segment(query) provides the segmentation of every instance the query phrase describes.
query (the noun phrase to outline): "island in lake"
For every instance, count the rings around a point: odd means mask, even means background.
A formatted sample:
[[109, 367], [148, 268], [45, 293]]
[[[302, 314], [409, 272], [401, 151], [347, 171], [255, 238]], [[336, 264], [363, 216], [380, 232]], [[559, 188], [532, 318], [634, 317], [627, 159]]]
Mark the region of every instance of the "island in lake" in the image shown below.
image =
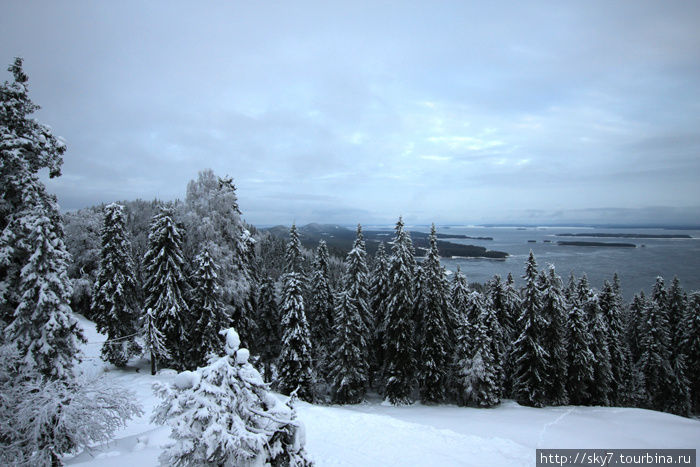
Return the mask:
[[691, 235], [683, 234], [650, 234], [628, 233], [561, 233], [555, 235], [559, 237], [580, 237], [603, 238], [628, 238], [651, 239], [692, 239]]
[[615, 247], [632, 248], [636, 248], [636, 244], [615, 242], [599, 242], [577, 241], [558, 241], [557, 244], [564, 246], [580, 246], [603, 247]]

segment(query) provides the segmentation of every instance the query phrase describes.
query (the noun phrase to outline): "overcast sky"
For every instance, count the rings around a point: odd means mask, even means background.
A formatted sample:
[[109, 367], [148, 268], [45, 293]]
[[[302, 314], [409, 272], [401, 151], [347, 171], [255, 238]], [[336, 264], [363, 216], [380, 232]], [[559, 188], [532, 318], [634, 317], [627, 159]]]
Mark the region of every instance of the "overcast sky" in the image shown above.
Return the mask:
[[120, 199], [183, 198], [187, 182], [205, 167], [234, 178], [245, 219], [257, 224], [321, 222], [391, 223], [401, 214], [411, 223], [550, 222], [699, 222], [700, 213], [700, 1], [389, 2], [334, 1], [304, 2], [120, 2], [3, 2], [0, 18], [0, 61], [8, 65], [16, 55], [24, 57], [32, 99], [43, 107], [37, 116], [68, 142], [62, 178], [47, 183], [65, 210]]

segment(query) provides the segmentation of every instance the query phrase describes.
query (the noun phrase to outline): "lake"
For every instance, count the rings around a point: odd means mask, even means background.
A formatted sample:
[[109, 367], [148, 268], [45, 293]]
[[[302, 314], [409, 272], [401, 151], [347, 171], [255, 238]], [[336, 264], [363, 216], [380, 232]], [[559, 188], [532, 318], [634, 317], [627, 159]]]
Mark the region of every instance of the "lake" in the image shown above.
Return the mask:
[[[518, 285], [523, 285], [522, 274], [530, 249], [534, 253], [539, 269], [553, 264], [566, 285], [570, 271], [578, 277], [586, 272], [591, 286], [599, 289], [605, 280], [612, 280], [613, 273], [618, 272], [625, 299], [629, 300], [642, 288], [647, 294], [660, 274], [669, 286], [674, 276], [678, 276], [685, 291], [700, 290], [700, 230], [683, 230], [636, 228], [529, 227], [512, 227], [444, 226], [437, 229], [439, 233], [487, 237], [493, 237], [493, 240], [455, 239], [445, 240], [456, 243], [470, 244], [507, 252], [511, 255], [505, 260], [454, 258], [443, 258], [442, 263], [448, 270], [455, 271], [459, 266], [470, 282], [484, 282], [496, 274], [505, 278], [510, 271]], [[691, 235], [692, 239], [663, 239], [556, 237], [561, 233], [607, 233], [670, 234]], [[578, 246], [559, 246], [556, 241], [582, 241], [636, 243], [636, 248]], [[429, 227], [417, 226], [407, 226], [408, 230], [429, 232]]]

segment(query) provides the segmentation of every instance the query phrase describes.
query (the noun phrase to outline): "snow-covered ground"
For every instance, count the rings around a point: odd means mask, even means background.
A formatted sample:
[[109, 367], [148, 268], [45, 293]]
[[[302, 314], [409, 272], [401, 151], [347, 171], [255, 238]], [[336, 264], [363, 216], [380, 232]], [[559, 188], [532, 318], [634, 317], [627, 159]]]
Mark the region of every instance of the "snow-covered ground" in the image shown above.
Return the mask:
[[[378, 399], [365, 404], [353, 406], [320, 406], [300, 402], [297, 406], [299, 417], [306, 424], [307, 450], [317, 465], [362, 466], [452, 466], [534, 466], [536, 448], [700, 448], [700, 421], [642, 409], [584, 407], [528, 408], [508, 400], [494, 409], [476, 409], [445, 405], [398, 407], [382, 405]], [[67, 465], [122, 466], [137, 467], [158, 465], [159, 447], [168, 441], [169, 428], [151, 424], [149, 420], [152, 409], [159, 401], [152, 393], [151, 386], [154, 381], [172, 382], [176, 373], [168, 369], [151, 377], [149, 363], [145, 361], [135, 362], [135, 366], [124, 370], [117, 370], [99, 360], [100, 344], [87, 344], [85, 348], [84, 370], [91, 373], [105, 372], [103, 376], [135, 392], [143, 407], [145, 415], [129, 422], [128, 426], [119, 432], [115, 440], [65, 460]], [[104, 337], [96, 332], [93, 323], [79, 317], [89, 341], [95, 343], [103, 341]]]

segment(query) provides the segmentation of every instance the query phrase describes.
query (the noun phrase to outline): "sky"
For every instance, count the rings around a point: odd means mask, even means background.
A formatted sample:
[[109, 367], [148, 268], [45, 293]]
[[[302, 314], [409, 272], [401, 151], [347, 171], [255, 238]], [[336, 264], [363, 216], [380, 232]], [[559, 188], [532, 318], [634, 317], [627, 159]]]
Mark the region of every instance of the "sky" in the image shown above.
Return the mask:
[[394, 222], [401, 214], [408, 223], [474, 224], [483, 223], [636, 223], [699, 224], [700, 216], [700, 1], [531, 1], [513, 2], [373, 1], [147, 2], [49, 1], [3, 2], [0, 18], [0, 60], [9, 66], [15, 56], [23, 56], [32, 99], [43, 107], [35, 116], [68, 142], [62, 177], [45, 181], [64, 209], [75, 209], [111, 200], [184, 198], [187, 183], [203, 168], [234, 178], [244, 219], [258, 225], [316, 222], [381, 224]]

